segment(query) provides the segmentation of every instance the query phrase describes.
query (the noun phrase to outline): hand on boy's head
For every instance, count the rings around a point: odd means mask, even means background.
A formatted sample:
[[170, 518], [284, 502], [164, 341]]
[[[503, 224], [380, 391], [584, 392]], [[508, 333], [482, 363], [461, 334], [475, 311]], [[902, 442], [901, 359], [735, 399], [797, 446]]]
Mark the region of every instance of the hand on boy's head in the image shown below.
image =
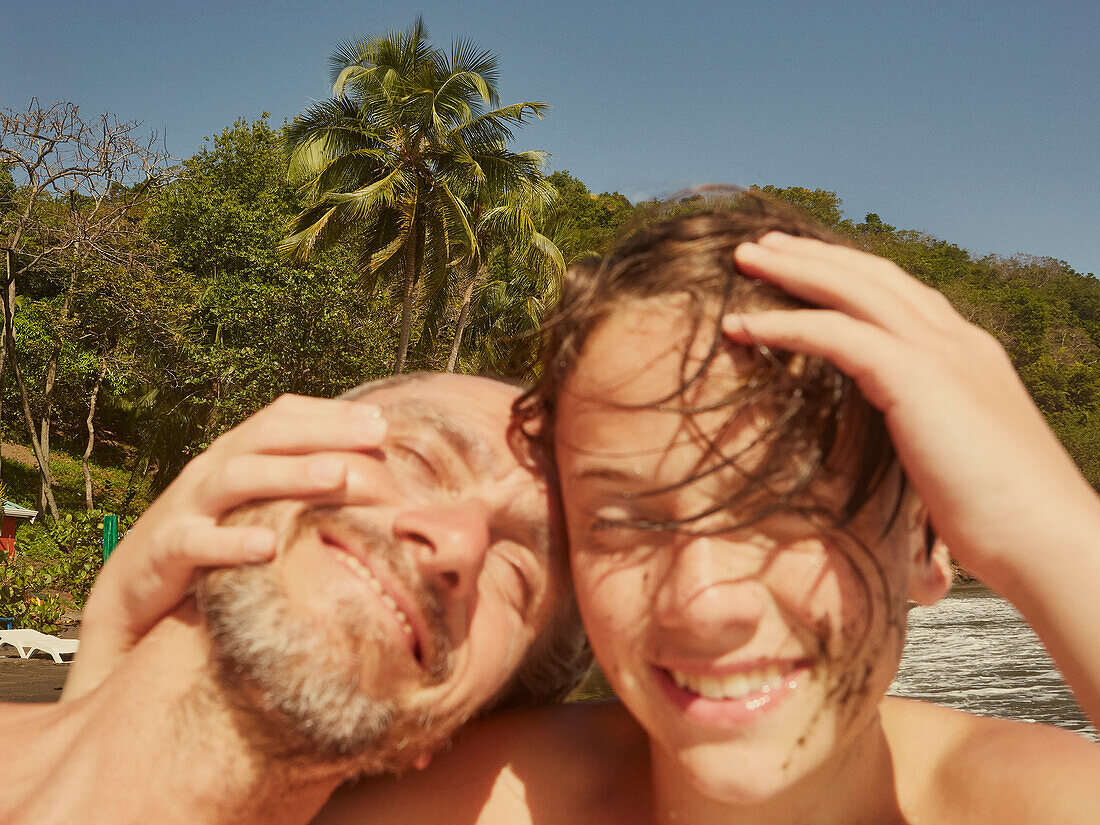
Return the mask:
[[727, 315], [722, 327], [732, 341], [825, 357], [854, 379], [867, 399], [881, 410], [906, 473], [927, 506], [933, 524], [959, 561], [978, 576], [996, 575], [1005, 553], [1028, 553], [1048, 545], [1055, 530], [1069, 522], [1077, 527], [1096, 507], [1096, 499], [1033, 404], [1002, 347], [991, 335], [963, 319], [940, 293], [924, 285], [887, 260], [850, 248], [773, 232], [736, 248], [734, 259], [741, 272], [773, 284], [819, 308]]

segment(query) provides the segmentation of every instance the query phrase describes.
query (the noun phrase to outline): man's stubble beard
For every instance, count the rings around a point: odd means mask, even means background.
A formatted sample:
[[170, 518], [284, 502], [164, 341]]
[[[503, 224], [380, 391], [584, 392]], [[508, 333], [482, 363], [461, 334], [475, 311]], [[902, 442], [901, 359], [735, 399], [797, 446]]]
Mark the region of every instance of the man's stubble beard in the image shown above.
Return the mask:
[[[213, 570], [200, 579], [196, 588], [197, 604], [207, 623], [215, 687], [234, 713], [236, 724], [250, 746], [265, 758], [310, 765], [331, 764], [346, 766], [347, 772], [368, 774], [406, 769], [422, 755], [438, 749], [471, 714], [454, 712], [437, 714], [435, 704], [399, 695], [384, 698], [366, 695], [360, 688], [361, 653], [373, 645], [384, 654], [401, 655], [362, 601], [348, 597], [332, 602], [328, 617], [296, 615], [286, 591], [271, 563]], [[433, 632], [434, 663], [425, 679], [426, 686], [443, 681], [451, 670], [451, 642], [443, 628], [438, 599], [415, 584], [398, 549], [380, 535], [370, 537], [375, 551], [412, 592], [420, 595], [421, 607]], [[306, 512], [291, 524], [280, 518], [280, 532], [291, 537], [279, 550], [284, 553], [310, 525], [336, 515], [336, 509], [317, 508]], [[232, 523], [270, 525], [279, 504], [248, 507]]]

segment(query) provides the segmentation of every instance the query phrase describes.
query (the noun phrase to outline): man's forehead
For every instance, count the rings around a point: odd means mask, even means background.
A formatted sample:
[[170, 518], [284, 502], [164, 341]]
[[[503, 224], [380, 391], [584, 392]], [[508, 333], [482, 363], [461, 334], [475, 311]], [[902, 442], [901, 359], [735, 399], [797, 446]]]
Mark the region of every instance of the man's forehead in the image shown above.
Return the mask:
[[491, 421], [494, 427], [498, 421], [502, 430], [510, 416], [511, 404], [520, 393], [519, 389], [503, 382], [476, 376], [441, 373], [418, 373], [399, 376], [362, 385], [344, 396], [385, 406], [408, 399], [427, 402], [442, 410], [464, 414], [476, 413], [482, 420]]
[[507, 434], [511, 419], [511, 405], [518, 393], [518, 389], [504, 383], [479, 377], [449, 374], [419, 374], [415, 378], [388, 386], [384, 383], [376, 389], [367, 387], [355, 399], [375, 404], [382, 409], [392, 428], [398, 428], [415, 437], [417, 431], [442, 440], [476, 473], [496, 478], [514, 470], [519, 462], [511, 447]]
[[[472, 428], [451, 413], [432, 402], [416, 398], [402, 398], [387, 403], [383, 398], [379, 404], [393, 427], [411, 427], [416, 430], [425, 431], [441, 438], [473, 469], [487, 475], [498, 475], [505, 471], [500, 450], [494, 447], [478, 429]], [[502, 420], [501, 429], [508, 423]]]

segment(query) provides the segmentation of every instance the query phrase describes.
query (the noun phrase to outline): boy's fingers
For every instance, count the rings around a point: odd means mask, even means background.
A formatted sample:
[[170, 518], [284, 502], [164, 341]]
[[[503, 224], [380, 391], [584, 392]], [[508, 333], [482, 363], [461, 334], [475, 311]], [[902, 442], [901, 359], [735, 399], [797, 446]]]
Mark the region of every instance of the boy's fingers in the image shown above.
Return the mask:
[[811, 304], [843, 312], [857, 319], [884, 327], [909, 336], [916, 334], [914, 327], [919, 321], [893, 286], [878, 279], [867, 277], [849, 267], [843, 268], [831, 261], [792, 254], [785, 250], [774, 250], [759, 244], [741, 243], [734, 251], [735, 263], [745, 274], [774, 284], [790, 294]]
[[870, 403], [885, 413], [892, 402], [892, 395], [882, 379], [909, 367], [905, 354], [905, 345], [894, 336], [874, 325], [859, 321], [840, 311], [807, 309], [803, 310], [772, 310], [749, 314], [731, 314], [724, 317], [722, 323], [723, 332], [731, 341], [748, 346], [758, 345], [825, 358], [856, 382]]
[[956, 325], [962, 320], [948, 300], [941, 293], [922, 283], [891, 262], [869, 253], [835, 244], [773, 232], [763, 237], [755, 244], [741, 244], [734, 251], [735, 260], [747, 274], [772, 282], [809, 303], [842, 310], [856, 317], [876, 323], [910, 337], [924, 333], [920, 321], [940, 327]]

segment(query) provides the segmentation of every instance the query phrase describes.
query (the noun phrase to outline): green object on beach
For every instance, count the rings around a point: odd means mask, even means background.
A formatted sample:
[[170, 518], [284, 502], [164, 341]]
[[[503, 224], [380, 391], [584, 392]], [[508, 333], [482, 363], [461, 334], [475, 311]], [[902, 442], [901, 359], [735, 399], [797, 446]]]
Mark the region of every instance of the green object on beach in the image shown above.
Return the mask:
[[118, 515], [109, 514], [104, 516], [103, 529], [103, 558], [105, 562], [110, 554], [115, 548], [118, 542]]

